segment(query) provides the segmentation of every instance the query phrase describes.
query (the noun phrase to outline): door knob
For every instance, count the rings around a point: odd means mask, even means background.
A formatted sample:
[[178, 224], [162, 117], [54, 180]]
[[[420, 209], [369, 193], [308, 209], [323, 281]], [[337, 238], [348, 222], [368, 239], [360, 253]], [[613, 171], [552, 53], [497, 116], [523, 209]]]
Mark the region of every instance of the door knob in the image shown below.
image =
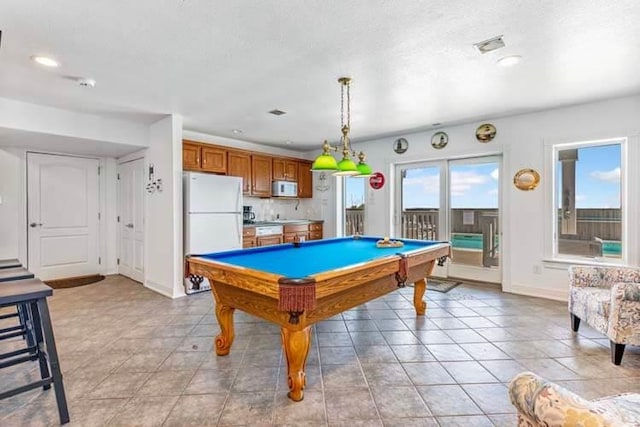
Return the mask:
[[134, 224], [132, 223], [130, 223], [125, 225], [127, 226], [125, 227], [130, 228], [134, 228]]
[[42, 226], [43, 224], [41, 223], [37, 223], [33, 222], [29, 224], [31, 228], [34, 228], [38, 226]]

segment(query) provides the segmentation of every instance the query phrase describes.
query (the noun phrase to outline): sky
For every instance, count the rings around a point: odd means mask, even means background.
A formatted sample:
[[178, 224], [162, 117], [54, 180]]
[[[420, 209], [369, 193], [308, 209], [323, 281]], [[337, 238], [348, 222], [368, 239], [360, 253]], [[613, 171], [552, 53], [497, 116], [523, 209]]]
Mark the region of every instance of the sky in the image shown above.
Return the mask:
[[[578, 160], [576, 164], [576, 208], [620, 208], [621, 204], [620, 197], [621, 152], [620, 144], [578, 148]], [[559, 207], [561, 205], [561, 182], [559, 177], [557, 190]], [[557, 176], [560, 177], [560, 168], [558, 164]]]
[[[576, 166], [576, 204], [578, 208], [620, 208], [620, 179], [621, 149], [620, 144], [579, 148]], [[498, 198], [499, 171], [497, 162], [472, 164], [459, 164], [451, 163], [451, 208], [498, 208]], [[434, 166], [411, 169], [408, 169], [403, 184], [403, 209], [416, 208], [439, 208], [439, 168]], [[347, 206], [356, 206], [364, 202], [364, 192], [368, 179], [347, 178], [345, 191]]]

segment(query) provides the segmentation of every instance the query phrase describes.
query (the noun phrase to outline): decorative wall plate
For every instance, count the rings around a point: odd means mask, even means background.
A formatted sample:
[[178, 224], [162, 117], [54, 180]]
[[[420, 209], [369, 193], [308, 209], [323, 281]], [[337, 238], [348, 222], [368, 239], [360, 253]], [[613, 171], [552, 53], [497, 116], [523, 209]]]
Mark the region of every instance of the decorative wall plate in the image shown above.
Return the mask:
[[519, 189], [523, 191], [527, 191], [534, 190], [538, 185], [540, 181], [540, 176], [538, 172], [534, 170], [529, 168], [525, 168], [518, 171], [514, 176], [514, 186]]
[[402, 154], [406, 152], [408, 148], [408, 141], [404, 138], [399, 138], [393, 142], [393, 150], [398, 154]]
[[433, 148], [437, 149], [441, 149], [445, 147], [447, 145], [448, 141], [448, 136], [445, 132], [439, 131], [434, 134], [431, 139], [431, 144]]
[[495, 126], [489, 123], [486, 123], [479, 126], [476, 131], [476, 137], [478, 141], [484, 143], [489, 142], [495, 138], [496, 134], [496, 130]]

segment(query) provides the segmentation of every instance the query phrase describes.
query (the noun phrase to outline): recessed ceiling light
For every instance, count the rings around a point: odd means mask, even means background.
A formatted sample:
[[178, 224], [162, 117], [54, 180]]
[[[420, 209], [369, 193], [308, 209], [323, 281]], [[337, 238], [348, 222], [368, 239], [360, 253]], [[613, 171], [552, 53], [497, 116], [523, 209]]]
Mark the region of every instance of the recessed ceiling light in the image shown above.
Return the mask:
[[291, 145], [293, 142], [289, 140], [288, 140], [286, 141], [285, 142], [286, 145]]
[[243, 132], [242, 130], [238, 129], [234, 129], [231, 131], [235, 134], [239, 134]]
[[272, 114], [278, 116], [286, 114], [286, 112], [278, 109], [275, 109], [270, 111], [267, 113]]
[[57, 67], [61, 64], [60, 63], [54, 59], [49, 57], [35, 55], [31, 57], [33, 61], [41, 65], [49, 67]]
[[520, 55], [513, 55], [509, 56], [506, 56], [502, 58], [500, 58], [497, 62], [497, 64], [504, 67], [508, 67], [516, 65], [521, 62], [522, 58]]

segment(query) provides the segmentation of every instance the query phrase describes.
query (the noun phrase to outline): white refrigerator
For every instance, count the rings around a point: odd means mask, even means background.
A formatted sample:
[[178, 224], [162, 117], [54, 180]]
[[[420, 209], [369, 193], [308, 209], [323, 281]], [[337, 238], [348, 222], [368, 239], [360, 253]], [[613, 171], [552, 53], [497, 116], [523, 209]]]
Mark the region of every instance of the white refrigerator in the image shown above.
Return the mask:
[[[183, 177], [184, 219], [184, 247], [185, 255], [195, 255], [227, 250], [242, 248], [242, 229], [243, 225], [242, 208], [243, 203], [242, 190], [242, 178], [192, 172], [184, 172]], [[185, 290], [189, 294], [210, 289], [210, 286], [206, 278], [200, 284], [197, 279], [185, 278]]]

